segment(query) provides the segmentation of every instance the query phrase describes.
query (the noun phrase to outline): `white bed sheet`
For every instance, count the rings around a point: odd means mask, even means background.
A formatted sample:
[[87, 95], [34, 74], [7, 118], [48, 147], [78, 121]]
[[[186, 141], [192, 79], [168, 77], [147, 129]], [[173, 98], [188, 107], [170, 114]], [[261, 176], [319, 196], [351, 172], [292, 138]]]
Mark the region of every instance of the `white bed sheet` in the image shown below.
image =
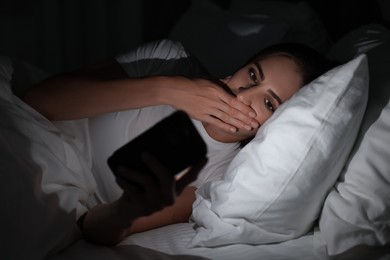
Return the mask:
[[390, 247], [383, 247], [371, 248], [364, 246], [358, 247], [348, 251], [340, 255], [331, 257], [326, 254], [326, 248], [319, 231], [317, 230], [299, 238], [276, 244], [258, 245], [237, 244], [215, 248], [188, 248], [188, 245], [195, 232], [191, 223], [185, 223], [181, 224], [176, 224], [133, 235], [129, 237], [117, 246], [111, 247], [100, 246], [81, 240], [72, 246], [50, 258], [47, 260], [83, 260], [87, 259], [102, 260], [148, 260], [153, 259], [172, 260], [176, 259], [185, 260], [199, 260], [203, 259], [222, 260], [390, 260]]
[[110, 259], [114, 260], [133, 259], [208, 259], [235, 260], [239, 259], [246, 260], [256, 259], [277, 260], [318, 260], [328, 259], [322, 248], [316, 232], [307, 235], [300, 238], [277, 244], [263, 245], [255, 245], [238, 244], [214, 248], [189, 248], [188, 245], [195, 232], [191, 223], [185, 223], [172, 225], [133, 235], [129, 237], [115, 247], [105, 247], [94, 245], [84, 241], [80, 241], [71, 247], [49, 259], [53, 260], [76, 259]]

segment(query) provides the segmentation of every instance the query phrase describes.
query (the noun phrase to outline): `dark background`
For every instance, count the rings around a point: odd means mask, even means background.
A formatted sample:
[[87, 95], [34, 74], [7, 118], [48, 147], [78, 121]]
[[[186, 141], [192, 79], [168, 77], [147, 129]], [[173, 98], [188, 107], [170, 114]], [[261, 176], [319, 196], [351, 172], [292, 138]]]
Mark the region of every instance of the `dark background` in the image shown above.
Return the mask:
[[[135, 47], [144, 42], [165, 37], [175, 23], [191, 4], [191, 0], [33, 0], [0, 0], [0, 55], [3, 55], [27, 61], [52, 73], [62, 72], [74, 69], [90, 63], [108, 58]], [[365, 0], [361, 1], [343, 0], [306, 0], [317, 12], [322, 19], [331, 37], [335, 41], [346, 33], [360, 25], [372, 22], [378, 22], [388, 26], [390, 19], [390, 0]], [[229, 8], [229, 0], [212, 0], [224, 8]]]

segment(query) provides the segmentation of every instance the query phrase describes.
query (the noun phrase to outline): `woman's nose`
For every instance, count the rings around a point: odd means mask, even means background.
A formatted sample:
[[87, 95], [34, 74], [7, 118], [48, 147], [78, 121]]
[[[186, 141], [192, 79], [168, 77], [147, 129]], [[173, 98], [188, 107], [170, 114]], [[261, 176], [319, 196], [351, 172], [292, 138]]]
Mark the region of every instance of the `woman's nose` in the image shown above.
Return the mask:
[[238, 94], [236, 94], [237, 99], [241, 101], [242, 102], [247, 105], [251, 105], [251, 97], [252, 95], [248, 88], [239, 88], [239, 90]]

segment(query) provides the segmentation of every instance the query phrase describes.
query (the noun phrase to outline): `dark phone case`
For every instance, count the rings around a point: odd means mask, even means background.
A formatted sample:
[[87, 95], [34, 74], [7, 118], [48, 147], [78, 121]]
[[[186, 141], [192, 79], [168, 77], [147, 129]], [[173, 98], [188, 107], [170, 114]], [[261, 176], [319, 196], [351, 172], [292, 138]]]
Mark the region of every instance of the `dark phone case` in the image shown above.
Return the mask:
[[207, 148], [205, 143], [186, 113], [181, 111], [177, 111], [165, 118], [143, 133], [114, 152], [112, 156], [108, 158], [108, 164], [114, 174], [117, 174], [117, 166], [125, 166], [140, 172], [151, 173], [151, 169], [141, 161], [141, 153], [146, 152], [153, 156], [173, 175], [177, 174], [189, 166], [194, 164], [206, 157]]

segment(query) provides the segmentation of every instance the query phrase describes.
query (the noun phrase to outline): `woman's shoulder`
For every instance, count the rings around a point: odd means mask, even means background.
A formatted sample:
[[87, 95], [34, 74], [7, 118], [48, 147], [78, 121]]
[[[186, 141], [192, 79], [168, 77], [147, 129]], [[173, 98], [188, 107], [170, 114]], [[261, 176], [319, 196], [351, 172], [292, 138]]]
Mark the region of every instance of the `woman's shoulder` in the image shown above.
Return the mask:
[[166, 39], [146, 43], [131, 51], [117, 56], [115, 58], [118, 63], [124, 68], [129, 77], [141, 77], [157, 75], [180, 75], [193, 77], [198, 76], [203, 76], [207, 73], [199, 62], [187, 52], [183, 45], [179, 42]]

